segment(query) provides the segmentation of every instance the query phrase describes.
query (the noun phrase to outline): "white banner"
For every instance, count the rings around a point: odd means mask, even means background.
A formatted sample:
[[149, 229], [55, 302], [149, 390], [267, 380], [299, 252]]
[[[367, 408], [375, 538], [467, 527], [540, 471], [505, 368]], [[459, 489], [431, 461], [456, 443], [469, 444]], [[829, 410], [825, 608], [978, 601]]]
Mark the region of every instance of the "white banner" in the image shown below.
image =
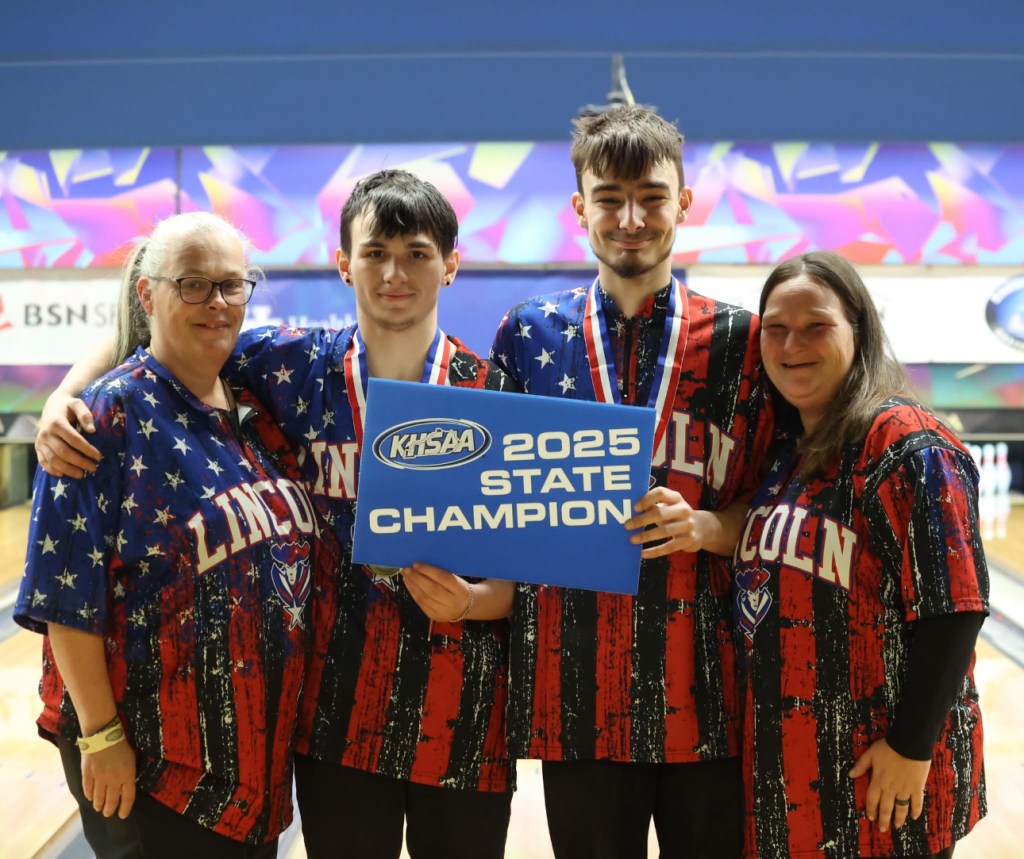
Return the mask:
[[0, 282], [0, 365], [69, 365], [113, 334], [116, 321], [116, 306], [119, 284], [116, 279], [65, 280], [12, 281]]
[[[898, 358], [905, 363], [1024, 364], [1024, 277], [1013, 278], [976, 269], [971, 274], [911, 276], [865, 274], [865, 280], [875, 299]], [[113, 333], [118, 280], [95, 278], [0, 281], [0, 365], [69, 365]], [[314, 321], [347, 324], [353, 320], [352, 290], [343, 287], [332, 272], [325, 272], [323, 285], [314, 279], [290, 280], [284, 274], [268, 273], [268, 288], [261, 286], [250, 307], [247, 325], [284, 321], [302, 325]], [[761, 286], [770, 269], [762, 267], [711, 270], [699, 267], [686, 271], [687, 284], [698, 292], [756, 310]], [[500, 280], [475, 286], [470, 312], [445, 324], [467, 341], [489, 344], [494, 327], [507, 308], [531, 293], [528, 282], [523, 295], [510, 296]]]
[[[884, 276], [864, 275], [864, 279], [877, 305], [897, 358], [907, 364], [947, 363], [966, 364], [1024, 364], [1024, 321], [1007, 310], [1007, 302], [1017, 298], [1024, 302], [1024, 279], [981, 273], [965, 276]], [[761, 287], [770, 269], [749, 274], [745, 273], [736, 276], [706, 273], [694, 269], [686, 274], [689, 287], [700, 293], [757, 311]], [[1021, 285], [1009, 285], [1014, 279]]]

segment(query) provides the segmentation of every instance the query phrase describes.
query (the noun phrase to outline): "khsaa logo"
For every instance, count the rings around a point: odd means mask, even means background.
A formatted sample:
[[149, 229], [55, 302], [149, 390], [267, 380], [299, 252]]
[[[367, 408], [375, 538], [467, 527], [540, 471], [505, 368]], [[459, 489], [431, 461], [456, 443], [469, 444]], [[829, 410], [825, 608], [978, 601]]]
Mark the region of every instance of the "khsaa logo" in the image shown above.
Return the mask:
[[995, 290], [989, 299], [986, 309], [986, 321], [998, 339], [1010, 346], [1024, 350], [1024, 274], [1008, 281]]
[[488, 430], [476, 422], [457, 419], [433, 418], [406, 422], [387, 429], [376, 438], [373, 445], [373, 453], [379, 461], [394, 468], [421, 470], [434, 470], [454, 467], [468, 463], [480, 457], [489, 449], [492, 439]]

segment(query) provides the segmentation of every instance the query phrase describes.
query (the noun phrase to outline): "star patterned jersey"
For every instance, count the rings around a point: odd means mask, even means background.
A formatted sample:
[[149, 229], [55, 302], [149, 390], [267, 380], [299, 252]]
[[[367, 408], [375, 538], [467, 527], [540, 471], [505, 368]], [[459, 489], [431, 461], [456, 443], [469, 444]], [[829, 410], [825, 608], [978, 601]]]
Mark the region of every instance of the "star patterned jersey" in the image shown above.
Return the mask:
[[977, 521], [977, 472], [972, 459], [952, 433], [918, 404], [893, 398], [880, 410], [864, 442], [851, 446], [821, 474], [808, 480], [797, 473], [796, 441], [784, 441], [770, 473], [753, 500], [734, 559], [736, 639], [746, 679], [744, 757], [747, 797], [747, 855], [852, 859], [856, 857], [934, 854], [965, 835], [985, 812], [981, 717], [972, 666], [942, 729], [928, 774], [924, 815], [884, 834], [863, 815], [869, 778], [850, 779], [847, 774], [870, 745], [887, 734], [904, 684], [913, 621], [951, 613], [987, 611], [988, 577]]
[[[514, 777], [505, 742], [505, 706], [507, 691], [507, 622], [430, 623], [393, 570], [352, 564], [351, 539], [356, 505], [361, 406], [366, 376], [357, 327], [339, 331], [259, 328], [242, 334], [234, 363], [237, 373], [265, 400], [285, 434], [300, 448], [304, 474], [312, 485], [314, 502], [343, 545], [343, 557], [334, 576], [314, 601], [314, 653], [307, 679], [296, 751], [318, 759], [421, 784], [474, 791], [506, 791]], [[515, 390], [507, 377], [468, 351], [457, 339], [438, 336], [428, 358], [426, 372], [437, 383], [498, 390]]]
[[[226, 412], [205, 405], [141, 348], [135, 356], [91, 385], [82, 395], [95, 417], [97, 431], [93, 441], [103, 455], [95, 474], [71, 481], [37, 472], [25, 573], [15, 611], [17, 622], [43, 633], [50, 622], [105, 637], [110, 680], [129, 741], [137, 753], [137, 787], [197, 824], [238, 841], [260, 843], [275, 838], [291, 821], [291, 766], [289, 748], [295, 727], [309, 636], [318, 521], [287, 441], [246, 391], [236, 397], [246, 415], [236, 432]], [[42, 689], [46, 707], [39, 728], [75, 737], [79, 729], [46, 640]]]
[[[518, 585], [513, 617], [510, 662], [509, 738], [512, 757], [570, 760], [598, 759], [673, 764], [738, 755], [740, 706], [731, 643], [730, 578], [726, 560], [705, 552], [675, 554], [642, 562], [637, 597], [547, 586]], [[633, 319], [626, 319], [599, 285], [536, 298], [513, 308], [502, 322], [493, 345], [492, 360], [507, 371], [528, 393], [582, 400], [616, 400], [641, 407], [649, 401], [660, 411], [652, 468], [652, 483], [678, 491], [694, 509], [718, 510], [744, 497], [753, 487], [752, 476], [772, 428], [758, 374], [758, 325], [751, 313], [693, 293], [675, 282], [647, 300]], [[573, 546], [565, 546], [566, 563], [573, 563]], [[593, 327], [599, 312], [606, 320]]]

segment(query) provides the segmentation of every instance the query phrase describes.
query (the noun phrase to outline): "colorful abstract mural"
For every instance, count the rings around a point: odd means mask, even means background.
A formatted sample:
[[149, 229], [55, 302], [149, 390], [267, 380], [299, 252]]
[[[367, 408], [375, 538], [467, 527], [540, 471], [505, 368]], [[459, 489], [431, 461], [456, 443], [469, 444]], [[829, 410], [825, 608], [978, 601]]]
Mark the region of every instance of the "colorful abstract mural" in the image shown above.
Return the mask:
[[154, 221], [175, 213], [179, 202], [175, 149], [64, 150], [24, 153], [0, 152], [0, 268], [26, 269], [47, 268], [113, 267], [120, 266], [126, 242], [149, 231]]
[[[212, 209], [230, 218], [252, 236], [263, 266], [330, 266], [337, 243], [337, 213], [358, 177], [387, 166], [407, 168], [436, 184], [453, 203], [461, 222], [460, 248], [467, 265], [537, 265], [590, 263], [590, 250], [567, 202], [575, 186], [566, 143], [513, 142], [387, 145], [226, 147], [0, 153], [0, 268], [108, 267], [118, 263], [126, 239], [146, 231], [151, 221], [179, 210]], [[695, 198], [688, 220], [678, 231], [674, 254], [679, 264], [769, 264], [810, 249], [833, 249], [862, 264], [1024, 266], [1024, 145], [762, 142], [688, 142], [684, 166]]]

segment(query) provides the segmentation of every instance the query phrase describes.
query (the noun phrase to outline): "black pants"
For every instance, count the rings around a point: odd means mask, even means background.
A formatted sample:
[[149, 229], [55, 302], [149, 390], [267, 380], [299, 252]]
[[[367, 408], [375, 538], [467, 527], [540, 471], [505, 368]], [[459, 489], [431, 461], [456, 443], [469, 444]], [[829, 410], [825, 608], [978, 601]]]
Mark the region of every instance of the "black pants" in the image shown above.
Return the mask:
[[739, 759], [683, 764], [644, 764], [603, 761], [543, 762], [545, 804], [551, 841], [556, 859], [642, 859], [646, 857], [650, 821], [654, 820], [662, 859], [735, 859], [741, 855], [743, 842], [743, 791]]
[[297, 755], [295, 759], [296, 793], [308, 859], [396, 859], [400, 856], [404, 822], [409, 856], [417, 859], [502, 859], [510, 816], [511, 792], [493, 793], [445, 789], [394, 779]]
[[60, 752], [69, 789], [78, 802], [85, 838], [98, 859], [237, 859], [274, 859], [277, 854], [277, 840], [258, 846], [248, 845], [215, 833], [184, 817], [143, 792], [137, 792], [135, 804], [128, 818], [122, 821], [117, 815], [107, 818], [95, 810], [85, 798], [82, 787], [81, 756], [76, 744], [59, 737], [57, 743]]
[[85, 798], [82, 786], [81, 755], [76, 745], [62, 736], [55, 739], [59, 750], [68, 787], [78, 804], [84, 836], [97, 859], [139, 859], [142, 855], [137, 831], [131, 819], [123, 820], [119, 816], [105, 817], [94, 809], [92, 803]]
[[137, 828], [142, 859], [274, 859], [277, 855], [277, 839], [257, 846], [239, 842], [214, 832], [186, 818], [144, 793], [139, 792], [129, 819]]

